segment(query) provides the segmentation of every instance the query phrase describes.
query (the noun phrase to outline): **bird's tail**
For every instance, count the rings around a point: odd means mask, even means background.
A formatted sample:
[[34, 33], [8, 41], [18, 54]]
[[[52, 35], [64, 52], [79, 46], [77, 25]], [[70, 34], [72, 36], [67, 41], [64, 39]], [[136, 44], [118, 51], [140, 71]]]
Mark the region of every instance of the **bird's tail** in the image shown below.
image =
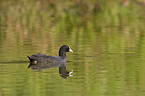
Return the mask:
[[32, 61], [33, 63], [33, 59], [31, 57], [27, 56], [31, 63]]
[[35, 65], [35, 60], [28, 56], [27, 55], [28, 59], [29, 57], [30, 63], [28, 67], [29, 69], [34, 63]]

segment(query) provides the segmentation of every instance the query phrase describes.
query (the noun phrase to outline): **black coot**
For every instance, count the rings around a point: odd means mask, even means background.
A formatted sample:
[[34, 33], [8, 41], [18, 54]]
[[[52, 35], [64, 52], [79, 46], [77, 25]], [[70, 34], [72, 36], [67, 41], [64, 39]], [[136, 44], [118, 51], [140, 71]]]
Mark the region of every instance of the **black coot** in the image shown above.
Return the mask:
[[66, 62], [67, 58], [66, 56], [66, 52], [74, 52], [70, 49], [71, 48], [66, 45], [64, 45], [60, 47], [59, 52], [59, 56], [55, 56], [45, 55], [38, 53], [40, 54], [35, 54], [29, 57], [28, 55], [28, 57], [30, 61], [30, 66], [29, 64], [28, 68], [32, 66], [32, 65], [43, 64], [46, 66], [50, 67], [54, 66], [58, 63], [62, 62]]

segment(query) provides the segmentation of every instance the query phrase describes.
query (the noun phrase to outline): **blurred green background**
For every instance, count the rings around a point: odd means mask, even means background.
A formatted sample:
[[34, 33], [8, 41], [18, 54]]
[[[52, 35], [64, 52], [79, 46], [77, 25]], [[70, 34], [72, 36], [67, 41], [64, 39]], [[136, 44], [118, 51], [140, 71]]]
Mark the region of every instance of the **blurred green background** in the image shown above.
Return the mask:
[[[0, 3], [0, 83], [0, 96], [61, 96], [73, 96], [71, 95], [80, 96], [145, 96], [145, 75], [145, 58], [145, 32], [145, 0], [1, 0]], [[62, 79], [58, 74], [58, 68], [54, 68], [46, 69], [40, 73], [27, 68], [29, 61], [27, 57], [33, 54], [40, 53], [54, 55], [58, 55], [58, 50], [60, 46], [65, 44], [69, 45], [74, 52], [74, 53], [67, 53], [68, 63], [68, 70], [74, 69], [73, 77], [69, 77], [68, 79]]]

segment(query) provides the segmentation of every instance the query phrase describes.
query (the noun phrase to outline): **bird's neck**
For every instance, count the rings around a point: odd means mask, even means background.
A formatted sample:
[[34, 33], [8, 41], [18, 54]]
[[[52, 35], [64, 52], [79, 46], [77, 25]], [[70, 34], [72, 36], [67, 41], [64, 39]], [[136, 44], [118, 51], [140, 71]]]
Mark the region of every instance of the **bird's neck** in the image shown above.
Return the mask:
[[65, 51], [61, 51], [60, 49], [59, 54], [59, 56], [63, 58], [64, 60], [66, 57], [66, 52]]

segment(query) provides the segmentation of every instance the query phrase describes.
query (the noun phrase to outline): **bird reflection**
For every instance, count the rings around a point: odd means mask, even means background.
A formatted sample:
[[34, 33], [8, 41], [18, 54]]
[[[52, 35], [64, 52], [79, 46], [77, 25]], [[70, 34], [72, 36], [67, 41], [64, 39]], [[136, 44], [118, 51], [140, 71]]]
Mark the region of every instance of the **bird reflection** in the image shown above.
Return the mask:
[[31, 62], [30, 60], [30, 63], [28, 67], [29, 68], [33, 69], [34, 71], [35, 69], [38, 70], [40, 73], [42, 69], [45, 69], [53, 67], [59, 67], [59, 73], [62, 78], [67, 79], [68, 76], [74, 76], [70, 74], [74, 72], [73, 71], [72, 69], [71, 72], [68, 72], [66, 69], [67, 63], [65, 62], [51, 62], [47, 63], [49, 62], [45, 63], [46, 62], [41, 63], [36, 61]]
[[74, 76], [70, 74], [74, 72], [73, 71], [72, 69], [71, 72], [69, 72], [66, 70], [66, 66], [62, 66], [60, 67], [59, 68], [59, 73], [62, 78], [66, 79], [68, 75], [69, 76]]

